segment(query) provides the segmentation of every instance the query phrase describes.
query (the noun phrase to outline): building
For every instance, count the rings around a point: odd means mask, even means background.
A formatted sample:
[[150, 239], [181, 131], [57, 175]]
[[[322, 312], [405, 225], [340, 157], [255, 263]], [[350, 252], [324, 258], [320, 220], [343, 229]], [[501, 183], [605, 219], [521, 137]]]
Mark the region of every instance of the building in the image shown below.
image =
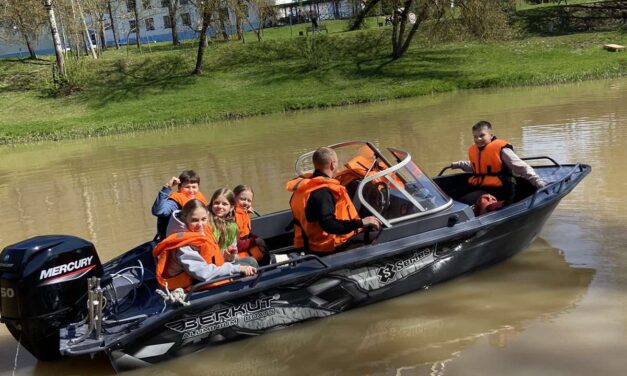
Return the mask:
[[[133, 10], [136, 1], [139, 9], [138, 16], [141, 43], [165, 42], [172, 40], [172, 27], [168, 11], [169, 0], [117, 0], [113, 0], [111, 8], [119, 43], [123, 45], [136, 43], [135, 26], [136, 22]], [[275, 13], [274, 20], [265, 26], [285, 25], [289, 23], [309, 22], [314, 17], [319, 21], [327, 19], [336, 19], [349, 17], [356, 11], [355, 6], [360, 3], [347, 0], [334, 0], [323, 2], [296, 0], [268, 0], [273, 2]], [[192, 39], [197, 38], [201, 26], [197, 8], [194, 1], [188, 0], [179, 0], [176, 27], [179, 40]], [[18, 42], [14, 43], [0, 43], [0, 57], [28, 56], [28, 49]], [[228, 35], [236, 34], [236, 18], [233, 11], [225, 6], [218, 13], [214, 14], [214, 20], [221, 16], [225, 20], [224, 29]], [[36, 54], [50, 54], [55, 53], [48, 28], [46, 28], [37, 42]], [[244, 31], [250, 31], [251, 27], [258, 28], [259, 24], [257, 8], [248, 4], [245, 9], [249, 19], [241, 25]], [[109, 14], [106, 12], [104, 22], [106, 26], [105, 39], [107, 46], [115, 45]], [[72, 48], [69, 36], [65, 34], [62, 23], [59, 27], [63, 48], [68, 49]], [[207, 33], [212, 36], [221, 30], [210, 28]], [[90, 34], [94, 44], [96, 33], [92, 27]], [[92, 24], [88, 18], [88, 26]], [[57, 20], [61, 19], [57, 14]]]

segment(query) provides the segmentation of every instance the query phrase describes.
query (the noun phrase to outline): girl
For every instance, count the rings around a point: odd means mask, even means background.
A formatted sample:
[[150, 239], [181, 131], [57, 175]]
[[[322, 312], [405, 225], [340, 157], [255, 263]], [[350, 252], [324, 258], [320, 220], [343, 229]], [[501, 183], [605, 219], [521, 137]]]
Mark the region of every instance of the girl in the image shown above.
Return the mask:
[[240, 258], [238, 254], [237, 242], [238, 238], [238, 227], [234, 220], [234, 212], [236, 204], [235, 196], [233, 192], [227, 188], [222, 188], [213, 193], [209, 205], [211, 213], [209, 220], [213, 228], [213, 232], [220, 248], [223, 252], [225, 259], [230, 260], [235, 260], [241, 263], [257, 267], [259, 265], [254, 258], [244, 255]]
[[[181, 211], [180, 217], [186, 225], [185, 231], [174, 233], [158, 244], [152, 254], [158, 259], [156, 274], [159, 284], [171, 290], [178, 288], [188, 289], [196, 281], [208, 281], [217, 278], [240, 274], [250, 276], [256, 274], [256, 268], [252, 266], [239, 265], [226, 261], [215, 239], [213, 230], [208, 224], [210, 215], [202, 202], [196, 199], [187, 202]], [[229, 283], [226, 281], [220, 281], [215, 284]]]
[[235, 220], [239, 234], [239, 238], [237, 242], [238, 253], [239, 257], [244, 257], [248, 256], [253, 257], [256, 261], [261, 262], [266, 256], [266, 247], [265, 243], [262, 239], [251, 233], [251, 223], [249, 213], [254, 213], [252, 205], [253, 197], [254, 193], [250, 187], [245, 185], [239, 185], [232, 190], [235, 195], [236, 206], [235, 211]]

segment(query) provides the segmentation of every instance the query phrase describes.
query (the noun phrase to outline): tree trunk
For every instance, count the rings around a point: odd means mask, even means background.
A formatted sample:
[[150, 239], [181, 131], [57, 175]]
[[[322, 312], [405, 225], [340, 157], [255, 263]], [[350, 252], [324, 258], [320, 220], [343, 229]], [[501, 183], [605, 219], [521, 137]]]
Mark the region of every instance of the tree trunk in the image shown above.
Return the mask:
[[51, 33], [55, 49], [55, 53], [58, 72], [60, 77], [65, 77], [65, 72], [64, 59], [61, 47], [61, 43], [57, 28], [55, 16], [53, 7], [51, 3], [52, 0], [44, 0], [44, 5], [47, 9], [49, 21], [51, 29]]
[[31, 41], [27, 33], [23, 34], [25, 41], [26, 44], [29, 51], [30, 59], [37, 59], [36, 53], [34, 49], [33, 48]]
[[366, 2], [364, 9], [360, 10], [355, 17], [355, 18], [349, 27], [349, 31], [353, 31], [359, 29], [362, 25], [366, 16], [374, 7], [376, 5], [381, 1], [379, 0], [370, 0]]
[[418, 14], [416, 16], [416, 21], [412, 26], [406, 36], [405, 31], [407, 24], [409, 11], [414, 0], [406, 0], [404, 4], [404, 9], [397, 18], [395, 12], [393, 15], [392, 50], [392, 59], [395, 60], [403, 56], [409, 47], [417, 30], [420, 25], [427, 17], [430, 5], [428, 1], [423, 2]]
[[243, 27], [241, 17], [239, 14], [236, 14], [236, 33], [237, 31], [238, 40], [243, 40], [241, 41], [245, 42], [244, 37]]
[[229, 40], [229, 36], [226, 30], [226, 26], [225, 22], [224, 17], [221, 11], [219, 11], [219, 18], [220, 26], [222, 34], [224, 40], [227, 41]]
[[247, 15], [243, 14], [243, 5], [242, 0], [237, 0], [236, 5], [237, 9], [236, 10], [236, 29], [238, 37], [238, 40], [241, 40], [245, 44], [245, 40], [243, 28], [243, 21], [242, 19], [247, 17]]
[[112, 11], [111, 0], [108, 0], [108, 8], [111, 26], [111, 28], [116, 49], [120, 49], [119, 39], [117, 33], [115, 22], [114, 15]]
[[[74, 0], [70, 0], [72, 12], [72, 18], [74, 22], [71, 24], [73, 25], [72, 29], [74, 32], [74, 39], [76, 55], [76, 58], [79, 59], [81, 55], [81, 49], [80, 45], [82, 40], [80, 36], [81, 34], [80, 32], [76, 26], [77, 21], [76, 20], [76, 12]], [[84, 40], [83, 42], [83, 47], [84, 45]]]
[[176, 18], [178, 9], [178, 0], [170, 0], [168, 6], [169, 15], [171, 27], [172, 43], [175, 46], [179, 46], [180, 44], [178, 37], [177, 30], [177, 22]]
[[96, 51], [91, 39], [82, 8], [81, 3], [80, 5], [80, 0], [75, 0], [76, 2], [79, 14], [84, 30], [87, 42], [88, 49], [93, 59], [97, 59], [97, 56]]
[[141, 45], [140, 38], [141, 38], [139, 18], [139, 9], [138, 2], [142, 0], [134, 0], [134, 5], [133, 9], [135, 21], [136, 44], [137, 48], [141, 50]]
[[210, 23], [211, 13], [208, 9], [209, 5], [205, 5], [206, 9], [204, 9], [203, 14], [202, 27], [200, 32], [199, 39], [197, 57], [196, 65], [194, 71], [191, 73], [194, 75], [202, 75], [202, 66], [204, 54], [205, 47], [207, 43], [207, 31]]
[[107, 49], [106, 42], [105, 26], [104, 19], [104, 15], [101, 15], [99, 22], [100, 29], [101, 47], [103, 51]]
[[21, 15], [18, 10], [17, 14], [19, 25], [19, 30], [20, 34], [24, 37], [29, 53], [31, 59], [37, 59], [37, 57], [31, 42], [31, 38], [29, 36], [24, 24], [24, 21]]

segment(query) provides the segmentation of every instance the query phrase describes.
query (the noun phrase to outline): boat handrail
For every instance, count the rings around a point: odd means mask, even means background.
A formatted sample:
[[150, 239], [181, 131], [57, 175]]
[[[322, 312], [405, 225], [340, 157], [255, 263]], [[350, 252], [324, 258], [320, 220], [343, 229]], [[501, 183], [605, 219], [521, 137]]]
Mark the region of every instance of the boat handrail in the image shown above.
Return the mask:
[[[563, 176], [560, 180], [547, 185], [537, 190], [532, 196], [529, 204], [526, 208], [532, 208], [538, 199], [537, 198], [541, 192], [545, 193], [548, 195], [552, 193], [557, 194], [561, 193], [564, 186], [567, 181], [578, 169], [578, 172], [583, 172], [583, 166], [577, 162], [569, 172]], [[562, 166], [558, 164], [559, 167], [563, 167]], [[538, 157], [539, 160], [542, 157]], [[557, 187], [557, 189], [554, 188]]]
[[[300, 256], [296, 258], [287, 260], [257, 268], [257, 274], [251, 282], [251, 287], [255, 287], [260, 278], [265, 272], [276, 269], [282, 266], [290, 264], [298, 264], [307, 261], [313, 260], [320, 264], [323, 268], [327, 268], [330, 266], [317, 255], [309, 254], [308, 255]], [[192, 293], [202, 289], [208, 285], [226, 280], [240, 280], [249, 277], [245, 276], [226, 276], [195, 284], [191, 288], [187, 296], [186, 301], [188, 300]]]
[[526, 157], [520, 158], [525, 161], [534, 160], [539, 160], [546, 159], [552, 162], [555, 166], [559, 167], [563, 167], [561, 165], [552, 158], [547, 156], [537, 156], [533, 157]]
[[[537, 156], [533, 157], [524, 157], [520, 159], [525, 161], [536, 160], [541, 160], [545, 159], [550, 161], [556, 166], [561, 167], [561, 165], [552, 158], [547, 156]], [[442, 176], [445, 171], [449, 169], [452, 169], [452, 165], [450, 165], [445, 167], [439, 172], [437, 176]]]

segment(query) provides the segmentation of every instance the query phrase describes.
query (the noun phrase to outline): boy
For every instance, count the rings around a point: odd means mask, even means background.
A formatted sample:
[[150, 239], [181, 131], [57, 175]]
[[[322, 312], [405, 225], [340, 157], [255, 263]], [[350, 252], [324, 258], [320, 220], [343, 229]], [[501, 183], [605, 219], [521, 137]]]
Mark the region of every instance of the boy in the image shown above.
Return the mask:
[[[173, 212], [177, 210], [181, 210], [184, 205], [191, 199], [197, 199], [207, 206], [208, 202], [204, 195], [199, 190], [200, 177], [192, 170], [185, 170], [178, 177], [172, 177], [162, 188], [158, 194], [152, 207], [152, 214], [157, 216], [157, 235], [158, 239], [164, 239], [166, 235], [166, 231], [169, 219]], [[179, 186], [176, 192], [172, 191], [175, 186]]]
[[537, 175], [531, 167], [514, 153], [513, 148], [507, 141], [496, 138], [493, 134], [491, 123], [485, 121], [479, 121], [472, 128], [473, 139], [474, 143], [469, 149], [469, 161], [458, 161], [451, 164], [452, 169], [461, 169], [466, 172], [472, 172], [473, 176], [468, 179], [468, 184], [476, 189], [460, 198], [460, 201], [472, 205], [485, 193], [490, 193], [500, 200], [505, 200], [506, 203], [511, 203], [514, 198], [514, 186], [512, 180], [512, 176], [520, 177], [526, 179], [535, 187], [539, 189], [545, 186], [545, 182]]

